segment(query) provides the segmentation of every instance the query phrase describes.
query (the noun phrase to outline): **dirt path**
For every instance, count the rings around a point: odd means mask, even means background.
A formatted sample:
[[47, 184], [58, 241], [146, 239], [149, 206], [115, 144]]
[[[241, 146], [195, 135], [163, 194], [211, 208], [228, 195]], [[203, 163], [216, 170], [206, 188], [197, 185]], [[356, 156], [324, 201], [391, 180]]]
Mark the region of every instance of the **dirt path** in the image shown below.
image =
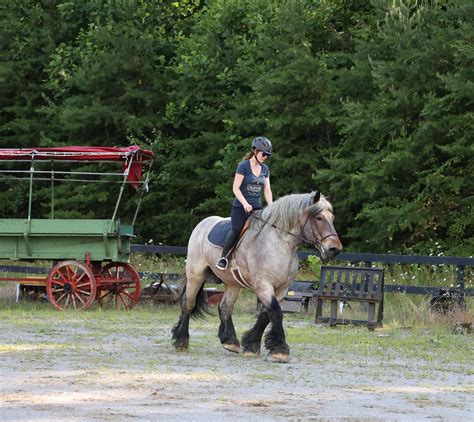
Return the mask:
[[[420, 360], [418, 355], [412, 359], [409, 352], [398, 354], [386, 334], [361, 334], [362, 338], [382, 344], [382, 354], [358, 347], [348, 349], [343, 336], [325, 327], [316, 327], [308, 320], [286, 318], [293, 358], [289, 364], [276, 364], [265, 358], [247, 358], [221, 350], [216, 336], [217, 320], [212, 318], [206, 322], [194, 323], [191, 332], [191, 351], [187, 354], [176, 354], [169, 341], [169, 332], [175, 317], [175, 311], [158, 312], [150, 311], [121, 314], [96, 311], [84, 313], [55, 313], [42, 309], [0, 310], [0, 421], [126, 421], [189, 420], [198, 421], [225, 420], [357, 420], [469, 420], [473, 414], [474, 372], [468, 361], [439, 365], [442, 361], [435, 356]], [[236, 317], [239, 334], [249, 326], [249, 317]], [[472, 337], [465, 336], [466, 353], [473, 353]], [[334, 339], [318, 345], [312, 340], [334, 335]], [[301, 333], [311, 333], [307, 343], [299, 340]]]

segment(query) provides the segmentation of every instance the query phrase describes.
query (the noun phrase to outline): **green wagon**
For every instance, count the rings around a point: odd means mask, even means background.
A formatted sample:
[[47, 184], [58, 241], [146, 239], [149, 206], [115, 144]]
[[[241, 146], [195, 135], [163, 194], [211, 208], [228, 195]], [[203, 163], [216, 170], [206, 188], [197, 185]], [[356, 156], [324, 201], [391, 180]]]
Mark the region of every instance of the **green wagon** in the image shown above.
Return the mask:
[[[126, 148], [74, 147], [23, 149], [0, 149], [0, 160], [3, 164], [0, 170], [0, 180], [11, 184], [25, 179], [29, 184], [28, 214], [26, 218], [0, 218], [0, 259], [33, 261], [42, 260], [51, 261], [55, 263], [47, 277], [30, 279], [29, 282], [46, 287], [48, 299], [56, 309], [87, 309], [96, 299], [101, 304], [110, 304], [119, 308], [132, 308], [140, 297], [140, 279], [138, 273], [129, 263], [131, 239], [134, 235], [133, 230], [143, 193], [147, 192], [153, 153], [135, 146]], [[86, 186], [90, 183], [120, 184], [119, 191], [112, 217], [108, 219], [89, 219], [55, 218], [55, 195], [58, 185], [72, 182]], [[32, 218], [32, 200], [35, 183], [48, 183], [48, 189], [51, 193], [49, 218]], [[127, 186], [139, 192], [132, 224], [122, 224], [117, 215]], [[101, 166], [105, 163], [120, 163], [120, 171], [90, 171], [90, 165]], [[75, 171], [62, 169], [69, 162], [88, 166]], [[0, 278], [0, 281], [20, 281], [20, 278]]]

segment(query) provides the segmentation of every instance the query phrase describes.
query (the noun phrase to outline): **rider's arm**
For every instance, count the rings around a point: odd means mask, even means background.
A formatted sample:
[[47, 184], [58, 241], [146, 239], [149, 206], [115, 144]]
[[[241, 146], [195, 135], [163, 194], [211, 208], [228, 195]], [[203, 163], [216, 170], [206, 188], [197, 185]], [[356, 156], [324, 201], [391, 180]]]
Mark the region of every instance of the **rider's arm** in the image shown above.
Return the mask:
[[245, 176], [241, 174], [237, 173], [236, 173], [234, 178], [233, 187], [233, 192], [236, 197], [238, 200], [243, 206], [245, 208], [248, 206], [250, 206], [244, 197], [240, 189], [240, 187], [243, 181]]
[[267, 205], [271, 205], [273, 201], [273, 197], [271, 188], [270, 183], [270, 179], [269, 177], [265, 177], [264, 188], [264, 195]]

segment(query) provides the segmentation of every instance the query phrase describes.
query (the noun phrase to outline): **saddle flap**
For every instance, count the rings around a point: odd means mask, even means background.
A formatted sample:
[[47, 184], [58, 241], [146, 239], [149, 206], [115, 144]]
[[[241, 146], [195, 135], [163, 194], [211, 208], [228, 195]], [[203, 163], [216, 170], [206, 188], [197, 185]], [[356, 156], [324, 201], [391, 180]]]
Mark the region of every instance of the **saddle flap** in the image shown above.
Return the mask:
[[232, 228], [230, 219], [226, 219], [221, 221], [220, 221], [213, 226], [208, 235], [208, 240], [212, 245], [223, 248], [228, 233]]

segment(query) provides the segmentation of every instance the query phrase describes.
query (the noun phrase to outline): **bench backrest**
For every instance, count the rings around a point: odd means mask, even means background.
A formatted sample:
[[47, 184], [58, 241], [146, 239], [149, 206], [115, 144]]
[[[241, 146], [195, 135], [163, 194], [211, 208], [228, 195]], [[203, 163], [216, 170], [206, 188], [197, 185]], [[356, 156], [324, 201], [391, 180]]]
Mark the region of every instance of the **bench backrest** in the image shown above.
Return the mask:
[[322, 266], [317, 294], [323, 296], [330, 296], [349, 299], [370, 300], [381, 300], [383, 295], [384, 274], [383, 269], [377, 268], [355, 267]]

